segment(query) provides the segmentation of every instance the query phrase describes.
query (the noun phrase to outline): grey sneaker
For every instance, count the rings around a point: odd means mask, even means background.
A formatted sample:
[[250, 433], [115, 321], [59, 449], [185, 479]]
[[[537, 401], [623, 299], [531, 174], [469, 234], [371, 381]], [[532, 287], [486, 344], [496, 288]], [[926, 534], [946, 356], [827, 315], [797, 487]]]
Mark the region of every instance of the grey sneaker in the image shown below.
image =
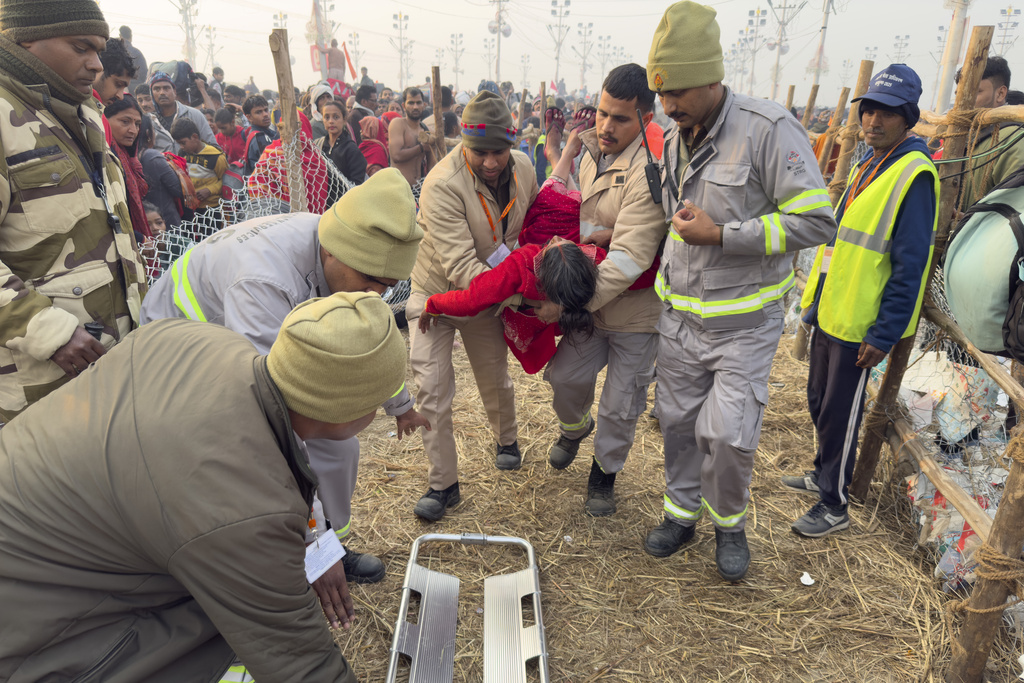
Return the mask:
[[799, 476], [785, 476], [781, 477], [781, 483], [787, 487], [800, 492], [817, 495], [820, 490], [817, 481], [817, 476], [813, 470], [805, 473]]
[[792, 523], [791, 527], [794, 532], [805, 537], [817, 538], [825, 536], [833, 532], [848, 528], [851, 522], [845, 506], [833, 507], [819, 501], [804, 515]]
[[588, 426], [585, 432], [579, 437], [575, 439], [560, 435], [549, 451], [549, 461], [552, 467], [559, 470], [567, 468], [574, 460], [578, 452], [581, 442], [592, 433], [595, 427], [595, 421], [591, 417]]
[[516, 470], [520, 468], [522, 464], [522, 456], [517, 441], [512, 444], [505, 446], [498, 445], [496, 455], [495, 466], [501, 470]]

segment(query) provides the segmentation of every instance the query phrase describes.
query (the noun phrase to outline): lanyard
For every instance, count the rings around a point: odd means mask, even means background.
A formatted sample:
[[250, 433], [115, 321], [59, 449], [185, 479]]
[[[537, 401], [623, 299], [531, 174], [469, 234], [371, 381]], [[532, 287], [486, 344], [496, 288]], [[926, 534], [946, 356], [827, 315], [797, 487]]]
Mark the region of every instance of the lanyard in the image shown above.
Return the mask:
[[905, 134], [903, 140], [896, 143], [875, 167], [864, 183], [863, 185], [859, 185], [862, 174], [866, 166], [859, 168], [856, 176], [850, 188], [844, 207], [844, 216], [852, 202], [870, 183], [888, 158], [902, 142], [907, 138]]
[[[485, 200], [483, 194], [478, 191], [478, 198], [488, 220], [492, 233], [492, 239], [496, 245], [499, 241], [496, 229], [496, 225], [488, 208]], [[514, 171], [513, 176], [517, 189], [517, 196], [512, 198], [499, 217], [498, 222], [502, 221], [507, 217], [517, 200], [519, 187], [517, 173]], [[475, 178], [470, 165], [465, 157], [465, 151], [462, 152], [471, 176]], [[504, 239], [504, 229], [502, 237]]]

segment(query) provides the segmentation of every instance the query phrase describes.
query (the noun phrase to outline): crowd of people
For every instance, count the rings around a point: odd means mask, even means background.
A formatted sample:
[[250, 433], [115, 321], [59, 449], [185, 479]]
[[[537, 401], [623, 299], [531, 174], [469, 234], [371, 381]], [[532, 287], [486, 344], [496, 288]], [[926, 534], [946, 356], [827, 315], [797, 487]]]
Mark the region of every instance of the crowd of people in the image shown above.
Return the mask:
[[[380, 558], [349, 548], [359, 457], [358, 434], [382, 407], [395, 419], [398, 439], [422, 435], [428, 488], [411, 511], [431, 523], [456, 514], [463, 494], [452, 405], [457, 388], [452, 353], [459, 333], [493, 434], [495, 468], [513, 472], [523, 466], [508, 352], [529, 373], [541, 372], [553, 391], [550, 466], [566, 470], [594, 435], [583, 512], [597, 518], [616, 514], [615, 478], [623, 471], [652, 382], [664, 444], [665, 491], [642, 548], [653, 557], [668, 558], [692, 541], [705, 514], [715, 530], [715, 563], [722, 580], [741, 581], [751, 565], [745, 526], [771, 366], [783, 330], [784, 298], [794, 288], [793, 252], [817, 250], [802, 302], [803, 317], [813, 328], [807, 401], [819, 441], [812, 470], [781, 482], [818, 499], [791, 527], [811, 539], [849, 527], [848, 494], [868, 372], [915, 329], [938, 223], [938, 176], [927, 143], [910, 132], [920, 115], [921, 80], [907, 65], [893, 64], [877, 73], [858, 105], [866, 144], [838, 206], [832, 207], [806, 131], [784, 106], [738, 93], [727, 86], [715, 10], [688, 0], [671, 4], [655, 29], [647, 63], [616, 66], [596, 96], [516, 99], [509, 85], [483, 82], [475, 95], [442, 87], [435, 103], [428, 83], [396, 93], [367, 75], [348, 85], [334, 45], [325, 49], [329, 79], [296, 94], [304, 174], [331, 166], [350, 186], [326, 192], [303, 210], [233, 223], [221, 208], [237, 193], [256, 192], [268, 165], [282, 155], [280, 96], [228, 83], [218, 67], [209, 80], [182, 62], [147, 63], [124, 26], [115, 39], [94, 0], [2, 0], [0, 9], [0, 133], [5, 145], [0, 187], [0, 420], [0, 679], [190, 680], [355, 681], [327, 627], [350, 627], [354, 612], [347, 582], [380, 582], [387, 570]], [[214, 222], [222, 229], [171, 259], [153, 247], [160, 234], [194, 220]], [[978, 90], [978, 108], [1005, 104], [1011, 79], [1005, 61], [992, 57]], [[1016, 146], [996, 165], [969, 168], [967, 185], [979, 197], [1018, 165]], [[409, 350], [382, 293], [409, 280]]]

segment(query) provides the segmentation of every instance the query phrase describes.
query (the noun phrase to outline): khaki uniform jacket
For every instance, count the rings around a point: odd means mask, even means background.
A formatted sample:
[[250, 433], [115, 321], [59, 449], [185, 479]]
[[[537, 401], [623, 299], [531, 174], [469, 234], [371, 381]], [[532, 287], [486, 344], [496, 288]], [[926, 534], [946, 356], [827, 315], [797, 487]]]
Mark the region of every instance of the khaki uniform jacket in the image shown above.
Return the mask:
[[[102, 121], [92, 98], [77, 108], [51, 97], [47, 86], [26, 86], [0, 71], [0, 245], [0, 420], [7, 422], [27, 406], [69, 380], [63, 371], [48, 358], [70, 340], [75, 329], [90, 321], [104, 324], [102, 343], [109, 349], [137, 325], [146, 275], [132, 232], [122, 171], [105, 142]], [[117, 231], [110, 226], [104, 200], [94, 189], [93, 178], [83, 159], [100, 168], [107, 201], [121, 222]]]
[[[527, 156], [519, 151], [512, 151], [509, 163], [514, 168], [509, 199], [515, 202], [508, 214], [507, 230], [502, 237], [503, 226], [500, 217], [505, 207], [500, 206], [483, 181], [472, 175], [463, 155], [463, 145], [459, 144], [431, 170], [425, 178], [420, 196], [418, 223], [425, 233], [411, 275], [412, 289], [427, 295], [468, 288], [472, 279], [491, 268], [486, 262], [503, 241], [510, 251], [515, 247], [525, 214], [536, 197], [538, 190], [535, 172]], [[497, 242], [480, 200], [481, 196], [486, 204], [497, 233]]]
[[994, 148], [1002, 145], [1012, 138], [1024, 132], [1024, 127], [1013, 125], [1005, 125], [1000, 128], [997, 142], [992, 141], [996, 126], [988, 126], [978, 131], [973, 153], [978, 157], [970, 162], [971, 171], [963, 176], [961, 195], [966, 198], [965, 208], [971, 206], [979, 201], [996, 186], [1024, 165], [1024, 139], [1019, 140], [1003, 151], [993, 160], [993, 155], [984, 153]]
[[610, 331], [653, 333], [661, 312], [662, 304], [653, 287], [634, 291], [627, 290], [643, 272], [649, 268], [660, 250], [668, 229], [662, 207], [653, 201], [644, 172], [647, 160], [640, 135], [622, 152], [603, 174], [598, 175], [597, 161], [600, 157], [596, 130], [589, 130], [580, 137], [588, 153], [583, 155], [579, 176], [583, 201], [581, 209], [581, 237], [596, 229], [613, 228], [607, 258], [599, 265], [596, 292], [587, 308], [594, 312], [596, 327]]
[[356, 680], [333, 640], [304, 570], [305, 534], [315, 480], [290, 425], [284, 401], [267, 372], [265, 360], [244, 337], [221, 326], [168, 319], [140, 328], [74, 381], [47, 396], [0, 432], [0, 583], [0, 680], [18, 683], [41, 681], [82, 681], [166, 683], [213, 681], [228, 668], [234, 651], [258, 682], [351, 683]]

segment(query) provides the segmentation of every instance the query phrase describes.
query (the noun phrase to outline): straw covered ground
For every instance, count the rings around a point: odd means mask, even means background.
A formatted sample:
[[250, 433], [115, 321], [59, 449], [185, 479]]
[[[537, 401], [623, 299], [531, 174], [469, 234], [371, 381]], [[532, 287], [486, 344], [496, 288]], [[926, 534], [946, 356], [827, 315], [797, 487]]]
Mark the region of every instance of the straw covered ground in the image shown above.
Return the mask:
[[[915, 547], [916, 531], [899, 484], [876, 483], [866, 504], [851, 507], [852, 527], [832, 538], [811, 541], [794, 536], [788, 525], [814, 502], [782, 488], [778, 476], [810, 467], [815, 442], [804, 399], [807, 366], [790, 358], [788, 337], [784, 337], [772, 374], [771, 393], [754, 474], [748, 532], [753, 560], [747, 579], [734, 585], [721, 581], [714, 567], [714, 532], [705, 515], [693, 544], [669, 559], [655, 559], [642, 552], [643, 536], [662, 518], [663, 468], [659, 426], [648, 414], [641, 417], [630, 458], [616, 485], [618, 512], [611, 518], [593, 519], [582, 512], [593, 442], [588, 438], [570, 469], [556, 472], [547, 463], [547, 449], [557, 433], [548, 386], [539, 375], [527, 376], [513, 361], [521, 444], [525, 459], [522, 470], [506, 474], [493, 468], [494, 445], [465, 354], [456, 348], [457, 390], [455, 417], [463, 501], [440, 524], [428, 525], [411, 514], [413, 505], [427, 488], [425, 455], [419, 437], [397, 442], [392, 419], [380, 416], [362, 437], [362, 458], [351, 545], [378, 555], [388, 564], [388, 576], [381, 584], [351, 587], [357, 609], [357, 625], [336, 637], [361, 681], [384, 681], [411, 542], [422, 534], [476, 532], [523, 537], [533, 544], [538, 558], [551, 680], [584, 683], [596, 681], [938, 681], [951, 652], [942, 610], [949, 599], [938, 590], [930, 552]], [[523, 552], [508, 547], [429, 544], [421, 555], [421, 562], [462, 579], [455, 681], [482, 681], [483, 578], [525, 568]], [[1018, 647], [1005, 637], [990, 661], [991, 680], [1014, 680]], [[800, 582], [805, 571], [816, 581], [811, 587]]]

